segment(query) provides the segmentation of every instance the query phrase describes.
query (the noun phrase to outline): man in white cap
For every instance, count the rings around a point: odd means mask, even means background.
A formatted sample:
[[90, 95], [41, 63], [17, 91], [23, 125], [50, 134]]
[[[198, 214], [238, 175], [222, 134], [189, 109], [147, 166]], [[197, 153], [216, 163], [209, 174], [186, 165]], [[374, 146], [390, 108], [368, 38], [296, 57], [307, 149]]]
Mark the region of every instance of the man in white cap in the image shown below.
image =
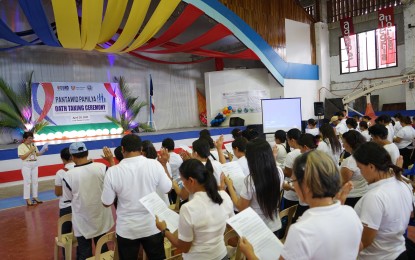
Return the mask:
[[[74, 233], [77, 238], [78, 243], [77, 252], [77, 258], [82, 260], [92, 256], [92, 240], [97, 243], [98, 239], [112, 228], [114, 224], [111, 208], [104, 207], [101, 202], [101, 198], [105, 173], [107, 169], [106, 165], [88, 160], [88, 150], [84, 143], [77, 142], [70, 144], [69, 151], [76, 166], [68, 171], [64, 179], [65, 199], [71, 200], [72, 206], [72, 220]], [[109, 249], [105, 246], [102, 251], [106, 251]]]

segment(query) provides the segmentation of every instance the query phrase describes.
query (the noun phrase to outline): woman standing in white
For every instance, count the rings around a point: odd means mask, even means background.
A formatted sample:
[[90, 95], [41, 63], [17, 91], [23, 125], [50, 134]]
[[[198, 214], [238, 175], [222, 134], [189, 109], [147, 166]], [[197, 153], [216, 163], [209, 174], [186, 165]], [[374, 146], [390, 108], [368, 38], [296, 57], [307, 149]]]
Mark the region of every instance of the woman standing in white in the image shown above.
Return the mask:
[[234, 215], [232, 202], [228, 194], [224, 191], [218, 191], [216, 182], [212, 172], [207, 169], [198, 159], [190, 159], [183, 162], [180, 168], [180, 175], [184, 186], [190, 194], [193, 194], [193, 199], [181, 207], [180, 214], [178, 232], [178, 237], [169, 231], [165, 222], [156, 220], [157, 227], [170, 241], [173, 245], [183, 252], [183, 259], [212, 259], [216, 260], [227, 259], [227, 252], [223, 236], [226, 226], [226, 220]]
[[[366, 181], [361, 174], [359, 169], [353, 156], [350, 156], [343, 160], [341, 166], [340, 171], [342, 178], [342, 183], [343, 185], [350, 181], [353, 183], [353, 188], [348, 195], [345, 204], [353, 207], [362, 196], [366, 193], [368, 189]], [[358, 147], [366, 142], [365, 138], [358, 132], [351, 129], [342, 136], [343, 144], [346, 151], [351, 154], [355, 151]]]
[[320, 128], [320, 132], [322, 139], [319, 143], [317, 149], [318, 150], [322, 151], [329, 155], [333, 159], [337, 166], [338, 164], [339, 166], [340, 155], [342, 151], [342, 148], [340, 143], [337, 137], [333, 127], [328, 124], [323, 124]]
[[381, 146], [373, 142], [369, 142], [362, 145], [354, 152], [353, 156], [356, 160], [362, 174], [369, 184], [369, 190], [355, 206], [355, 210], [359, 216], [364, 228], [361, 243], [362, 250], [359, 254], [359, 259], [408, 259], [406, 253], [404, 234], [407, 228], [410, 216], [413, 209], [413, 196], [411, 188], [401, 180], [401, 169], [393, 164], [387, 151]]
[[387, 150], [390, 156], [393, 163], [396, 164], [398, 159], [400, 155], [399, 150], [396, 144], [391, 142], [387, 139], [388, 132], [387, 128], [383, 125], [379, 124], [375, 124], [369, 128], [369, 132], [372, 138], [373, 142], [374, 142], [382, 146]]
[[[320, 151], [311, 151], [298, 156], [294, 165], [293, 180], [295, 189], [300, 199], [306, 202], [311, 206], [297, 222], [290, 227], [280, 258], [289, 260], [306, 259], [312, 259], [349, 260], [356, 259], [359, 249], [360, 239], [362, 235], [363, 227], [357, 215], [352, 208], [340, 204], [340, 202], [333, 199], [340, 189], [341, 183], [337, 165], [335, 165], [328, 155]], [[246, 239], [242, 239], [240, 245], [241, 251], [247, 256], [248, 260], [254, 260], [258, 259]]]
[[279, 171], [273, 158], [272, 150], [268, 142], [262, 139], [255, 139], [247, 143], [246, 152], [246, 156], [250, 173], [244, 180], [244, 184], [239, 198], [234, 188], [232, 180], [226, 177], [224, 179], [235, 207], [240, 211], [250, 207], [257, 213], [274, 234], [281, 228], [281, 222], [278, 213], [280, 193], [282, 186], [283, 173]]
[[[43, 154], [39, 152], [38, 148], [33, 144], [33, 132], [25, 132], [23, 135], [23, 142], [18, 147], [18, 154], [19, 158], [23, 161], [22, 169], [23, 181], [24, 193], [23, 198], [26, 200], [27, 206], [33, 206], [35, 202], [36, 204], [42, 203], [42, 201], [38, 199], [38, 168], [37, 157]], [[32, 186], [33, 202], [30, 198], [30, 195], [31, 186]], [[44, 150], [47, 151], [47, 148]]]
[[284, 164], [287, 154], [290, 150], [289, 149], [288, 143], [286, 141], [286, 132], [283, 130], [277, 130], [274, 134], [275, 146], [273, 146], [272, 151], [273, 149], [273, 154], [278, 165], [282, 168], [284, 168]]
[[413, 143], [415, 136], [415, 131], [413, 127], [412, 126], [412, 120], [407, 116], [403, 117], [402, 117], [401, 121], [402, 129], [397, 133], [395, 139], [394, 137], [393, 141], [397, 146], [399, 149], [400, 153], [403, 157], [404, 162], [403, 164], [403, 168], [407, 170], [408, 166], [412, 163], [411, 152], [412, 154], [412, 147], [411, 149], [409, 148]]

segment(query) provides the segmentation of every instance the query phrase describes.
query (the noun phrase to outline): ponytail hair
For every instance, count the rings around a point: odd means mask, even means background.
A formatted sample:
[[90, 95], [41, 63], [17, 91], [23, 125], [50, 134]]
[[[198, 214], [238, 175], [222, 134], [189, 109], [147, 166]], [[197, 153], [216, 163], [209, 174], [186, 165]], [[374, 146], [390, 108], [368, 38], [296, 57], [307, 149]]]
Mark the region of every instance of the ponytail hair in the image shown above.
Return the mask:
[[379, 171], [384, 172], [388, 172], [392, 169], [396, 178], [396, 179], [402, 181], [402, 177], [401, 173], [403, 169], [397, 166], [392, 163], [391, 158], [388, 152], [384, 148], [384, 147], [374, 142], [368, 142], [361, 145], [354, 151], [353, 156], [357, 162], [367, 166], [367, 165], [372, 164]]
[[[208, 196], [214, 203], [218, 204], [222, 204], [223, 200], [218, 191], [218, 187], [215, 178], [213, 174], [213, 168], [211, 162], [208, 160], [205, 167], [203, 163], [196, 159], [191, 159], [184, 161], [181, 165], [179, 169], [181, 177], [187, 179], [192, 178], [204, 187]], [[208, 169], [210, 167], [212, 171]]]

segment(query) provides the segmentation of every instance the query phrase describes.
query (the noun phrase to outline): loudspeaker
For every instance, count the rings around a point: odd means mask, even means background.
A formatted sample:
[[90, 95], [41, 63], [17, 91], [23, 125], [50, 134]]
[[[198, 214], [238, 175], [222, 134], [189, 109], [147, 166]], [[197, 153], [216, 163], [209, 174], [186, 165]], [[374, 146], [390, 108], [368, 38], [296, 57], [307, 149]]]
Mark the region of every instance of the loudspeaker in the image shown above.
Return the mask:
[[322, 102], [314, 102], [314, 115], [317, 116], [323, 116], [324, 114], [324, 103]]
[[229, 126], [231, 127], [238, 126], [244, 126], [244, 122], [245, 120], [239, 117], [231, 117], [229, 122]]

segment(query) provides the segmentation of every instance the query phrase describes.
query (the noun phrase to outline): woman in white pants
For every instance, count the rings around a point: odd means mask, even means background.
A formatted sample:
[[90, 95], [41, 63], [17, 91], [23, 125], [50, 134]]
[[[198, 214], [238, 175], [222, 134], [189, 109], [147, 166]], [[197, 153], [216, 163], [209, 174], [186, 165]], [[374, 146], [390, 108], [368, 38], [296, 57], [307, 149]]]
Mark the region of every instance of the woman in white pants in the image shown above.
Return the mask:
[[[42, 154], [33, 143], [33, 132], [25, 132], [23, 135], [23, 142], [18, 147], [18, 154], [19, 158], [23, 161], [22, 169], [24, 192], [23, 198], [26, 200], [27, 206], [32, 206], [36, 203], [42, 203], [42, 201], [38, 199], [38, 168], [37, 157]], [[30, 194], [31, 184], [32, 186], [32, 190], [33, 200], [30, 199]]]

